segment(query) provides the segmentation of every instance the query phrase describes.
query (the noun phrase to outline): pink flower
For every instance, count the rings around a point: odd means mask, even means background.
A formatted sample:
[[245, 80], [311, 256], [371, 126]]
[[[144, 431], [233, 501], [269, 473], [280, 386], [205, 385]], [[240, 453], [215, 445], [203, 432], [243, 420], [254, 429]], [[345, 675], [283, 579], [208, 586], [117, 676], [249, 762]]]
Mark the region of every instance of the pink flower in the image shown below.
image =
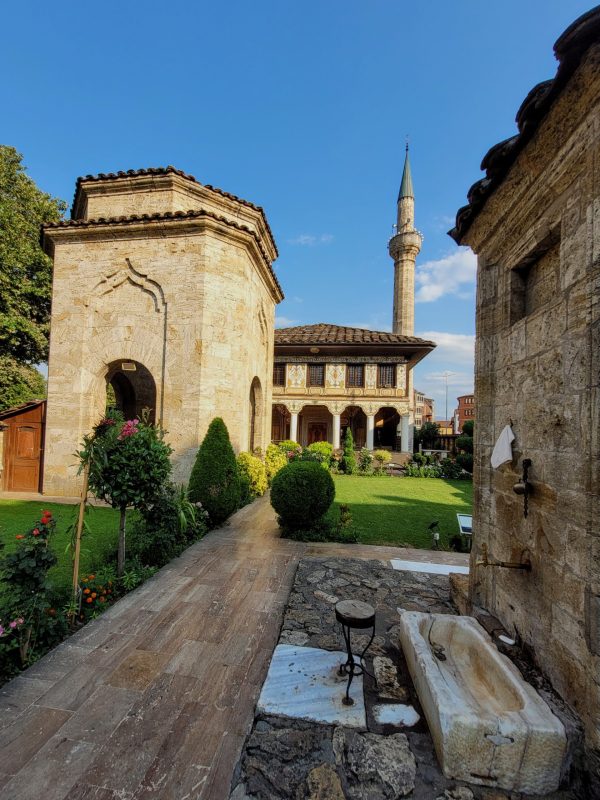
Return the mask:
[[124, 423], [120, 432], [117, 438], [120, 440], [134, 435], [134, 434], [138, 432], [139, 419], [135, 419], [133, 420], [129, 420]]
[[24, 618], [21, 617], [17, 619], [17, 623], [20, 625], [22, 625], [24, 622]]
[[17, 626], [17, 622], [16, 620], [9, 622], [9, 626], [11, 629], [15, 629]]

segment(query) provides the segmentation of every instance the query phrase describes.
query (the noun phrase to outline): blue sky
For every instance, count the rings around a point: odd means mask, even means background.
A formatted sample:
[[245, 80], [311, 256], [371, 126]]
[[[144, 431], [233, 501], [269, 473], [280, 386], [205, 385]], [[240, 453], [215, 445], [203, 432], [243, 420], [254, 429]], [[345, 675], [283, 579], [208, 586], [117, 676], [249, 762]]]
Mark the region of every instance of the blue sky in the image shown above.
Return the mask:
[[44, 190], [71, 201], [77, 175], [170, 164], [265, 207], [281, 255], [275, 266], [287, 297], [277, 311], [283, 325], [323, 322], [390, 329], [392, 306], [393, 266], [387, 252], [402, 167], [405, 137], [409, 134], [416, 199], [416, 225], [425, 235], [417, 271], [416, 333], [438, 340], [439, 348], [417, 368], [416, 385], [436, 398], [438, 417], [444, 414], [443, 371], [449, 370], [449, 400], [472, 389], [474, 316], [474, 256], [456, 247], [446, 234], [468, 188], [479, 176], [480, 159], [491, 145], [515, 132], [514, 115], [530, 87], [556, 73], [552, 46], [559, 33], [591, 5], [573, 0], [505, 0], [498, 2], [432, 0], [426, 3], [342, 0], [191, 2], [46, 3], [26, 1], [3, 8], [3, 25], [0, 139], [22, 151], [30, 174]]

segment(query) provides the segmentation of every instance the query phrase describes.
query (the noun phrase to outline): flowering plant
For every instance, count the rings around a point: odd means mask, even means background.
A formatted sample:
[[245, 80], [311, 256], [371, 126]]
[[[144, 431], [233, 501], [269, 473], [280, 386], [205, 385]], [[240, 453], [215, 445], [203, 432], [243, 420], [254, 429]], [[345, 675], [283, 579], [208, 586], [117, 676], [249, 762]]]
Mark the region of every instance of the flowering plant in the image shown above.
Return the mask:
[[78, 619], [82, 620], [96, 616], [103, 611], [106, 606], [111, 600], [115, 591], [113, 580], [109, 578], [106, 580], [94, 574], [89, 574], [85, 579], [80, 580], [81, 598], [81, 608]]
[[127, 508], [132, 507], [141, 511], [150, 506], [168, 477], [171, 469], [169, 457], [172, 449], [164, 442], [162, 430], [143, 419], [126, 420], [115, 411], [110, 418], [104, 418], [84, 440], [82, 450], [77, 454], [83, 467], [87, 465], [89, 469], [89, 488], [94, 495], [120, 510], [120, 527], [118, 557], [118, 577], [123, 575], [125, 563], [125, 529]]
[[2, 597], [1, 618], [10, 620], [8, 624], [0, 625], [4, 651], [18, 648], [22, 666], [28, 663], [31, 650], [36, 644], [41, 630], [48, 627], [45, 611], [49, 604], [47, 598], [51, 587], [47, 579], [48, 572], [58, 559], [48, 545], [57, 524], [50, 511], [45, 510], [33, 527], [24, 534], [18, 534], [15, 538], [18, 543], [14, 551], [4, 556], [0, 563], [0, 572], [8, 590]]

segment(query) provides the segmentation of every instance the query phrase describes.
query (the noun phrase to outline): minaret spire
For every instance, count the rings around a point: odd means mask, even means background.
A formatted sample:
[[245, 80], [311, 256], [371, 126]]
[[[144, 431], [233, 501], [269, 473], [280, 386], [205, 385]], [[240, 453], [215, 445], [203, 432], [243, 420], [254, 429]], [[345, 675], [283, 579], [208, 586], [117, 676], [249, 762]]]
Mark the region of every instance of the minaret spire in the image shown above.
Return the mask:
[[393, 332], [410, 336], [414, 335], [414, 275], [416, 258], [421, 248], [422, 236], [414, 226], [414, 192], [409, 155], [409, 148], [407, 140], [402, 178], [397, 203], [397, 227], [395, 236], [389, 241], [389, 252], [394, 261], [394, 293]]
[[409, 156], [409, 145], [407, 141], [406, 146], [405, 159], [401, 183], [398, 198], [398, 202], [403, 198], [410, 197], [414, 199], [414, 193]]

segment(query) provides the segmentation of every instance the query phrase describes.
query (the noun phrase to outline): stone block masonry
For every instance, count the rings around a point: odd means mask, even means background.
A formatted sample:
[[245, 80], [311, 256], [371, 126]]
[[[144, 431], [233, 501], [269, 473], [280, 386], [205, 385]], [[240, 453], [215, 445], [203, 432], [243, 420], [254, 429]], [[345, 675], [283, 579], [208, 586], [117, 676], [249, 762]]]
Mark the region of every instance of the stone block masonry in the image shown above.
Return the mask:
[[274, 309], [283, 296], [270, 265], [278, 253], [261, 209], [199, 183], [171, 168], [159, 170], [79, 179], [72, 221], [44, 228], [44, 244], [54, 261], [44, 492], [53, 495], [76, 495], [79, 484], [73, 452], [105, 411], [108, 370], [125, 370], [130, 362], [149, 372], [155, 386], [154, 418], [161, 423], [173, 448], [174, 480], [187, 480], [195, 454], [212, 418], [223, 416], [236, 451], [267, 446], [270, 434]]
[[[474, 544], [471, 559], [472, 602], [489, 610], [530, 649], [544, 674], [584, 721], [590, 771], [600, 762], [600, 499], [600, 291], [598, 251], [600, 241], [600, 16], [596, 10], [577, 21], [557, 42], [555, 50], [561, 62], [556, 80], [536, 87], [518, 112], [520, 135], [492, 149], [484, 160], [489, 176], [469, 192], [470, 204], [459, 212], [453, 238], [472, 247], [478, 256], [476, 380]], [[510, 419], [515, 437], [513, 461], [494, 471], [489, 459], [495, 441]], [[493, 559], [509, 561], [531, 559], [531, 572], [495, 567], [475, 567], [484, 544]], [[523, 497], [514, 493], [513, 486], [521, 476], [523, 458], [532, 459], [529, 516], [524, 516]], [[600, 792], [600, 770], [592, 780]]]

